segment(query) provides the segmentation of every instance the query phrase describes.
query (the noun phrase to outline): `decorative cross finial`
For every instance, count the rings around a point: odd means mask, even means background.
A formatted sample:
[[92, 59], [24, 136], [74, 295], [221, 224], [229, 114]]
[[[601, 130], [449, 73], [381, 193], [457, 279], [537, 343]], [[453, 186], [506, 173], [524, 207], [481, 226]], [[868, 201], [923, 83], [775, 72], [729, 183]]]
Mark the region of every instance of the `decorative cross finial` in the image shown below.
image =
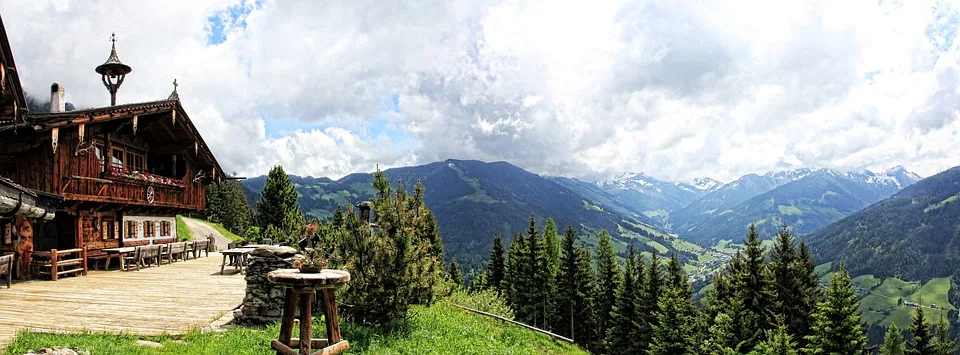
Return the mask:
[[114, 31], [111, 35], [110, 40], [113, 44], [115, 47], [116, 37], [115, 33]]
[[177, 89], [178, 83], [177, 85], [177, 81], [175, 78], [173, 82], [174, 87], [174, 91], [178, 90]]

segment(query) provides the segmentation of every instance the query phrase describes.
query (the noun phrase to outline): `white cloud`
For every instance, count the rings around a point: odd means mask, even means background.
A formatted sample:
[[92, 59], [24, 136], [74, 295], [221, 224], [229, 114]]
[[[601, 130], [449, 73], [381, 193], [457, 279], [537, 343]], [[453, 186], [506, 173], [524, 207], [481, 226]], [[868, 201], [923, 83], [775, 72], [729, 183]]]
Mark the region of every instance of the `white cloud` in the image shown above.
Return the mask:
[[[663, 178], [687, 179], [707, 175], [723, 180], [780, 167], [820, 166], [852, 170], [885, 168], [900, 164], [926, 176], [960, 163], [958, 46], [954, 44], [960, 22], [957, 4], [934, 1], [812, 1], [787, 3], [762, 1], [465, 1], [351, 2], [196, 0], [156, 3], [72, 1], [40, 2], [4, 2], [0, 7], [26, 90], [41, 97], [54, 80], [66, 86], [68, 100], [81, 107], [105, 105], [108, 96], [92, 69], [107, 58], [109, 32], [117, 31], [119, 57], [135, 69], [119, 92], [121, 103], [165, 98], [177, 77], [184, 105], [226, 170], [246, 175], [262, 174], [276, 163], [297, 174], [338, 177], [352, 172], [453, 158], [505, 160], [539, 173], [591, 178], [638, 170]], [[226, 21], [224, 42], [209, 46], [211, 15]], [[247, 10], [237, 22], [228, 15], [239, 4]], [[276, 122], [294, 123], [292, 129], [277, 130]], [[398, 108], [387, 104], [395, 95]]]

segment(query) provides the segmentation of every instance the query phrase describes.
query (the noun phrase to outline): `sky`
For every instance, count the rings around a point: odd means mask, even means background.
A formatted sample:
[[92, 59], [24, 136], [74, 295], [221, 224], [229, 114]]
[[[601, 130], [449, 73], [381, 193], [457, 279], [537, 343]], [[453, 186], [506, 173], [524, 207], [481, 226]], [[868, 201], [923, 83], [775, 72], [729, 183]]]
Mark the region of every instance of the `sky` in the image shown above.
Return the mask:
[[506, 161], [538, 174], [567, 176], [592, 181], [635, 170], [663, 179], [687, 181], [704, 175], [728, 182], [744, 174], [804, 167], [881, 171], [899, 164], [925, 177], [960, 164], [960, 40], [960, 3], [935, 1], [561, 1], [411, 0], [399, 2], [369, 1], [176, 0], [162, 1], [37, 1], [0, 1], [0, 9], [25, 91], [44, 100], [53, 81], [65, 86], [67, 100], [79, 108], [108, 106], [109, 96], [93, 69], [109, 56], [109, 35], [116, 31], [119, 58], [134, 69], [118, 92], [118, 104], [166, 99], [177, 78], [179, 96], [187, 112], [226, 171], [244, 176], [260, 176], [279, 163], [289, 173], [337, 178], [355, 172], [453, 159]]

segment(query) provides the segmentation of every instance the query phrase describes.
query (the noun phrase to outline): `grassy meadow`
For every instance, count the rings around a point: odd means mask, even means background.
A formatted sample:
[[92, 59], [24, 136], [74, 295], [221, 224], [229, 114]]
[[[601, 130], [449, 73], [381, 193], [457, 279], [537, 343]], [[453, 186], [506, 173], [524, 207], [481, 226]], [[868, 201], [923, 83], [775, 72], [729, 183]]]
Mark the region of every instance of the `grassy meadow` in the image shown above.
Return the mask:
[[[371, 327], [342, 322], [342, 334], [352, 344], [348, 353], [381, 354], [586, 354], [574, 345], [556, 341], [548, 336], [490, 318], [460, 310], [444, 302], [440, 302], [430, 306], [413, 306], [408, 321], [388, 327]], [[191, 331], [185, 335], [148, 337], [97, 333], [59, 334], [21, 332], [6, 350], [5, 354], [23, 354], [30, 350], [51, 347], [69, 347], [76, 350], [84, 350], [96, 354], [275, 354], [268, 343], [277, 336], [279, 328], [277, 324], [266, 327], [234, 327], [222, 332], [209, 332]], [[315, 337], [324, 337], [322, 320], [318, 319], [314, 325]], [[138, 345], [138, 340], [146, 340], [159, 343], [159, 347]], [[299, 337], [298, 330], [295, 326], [294, 337]]]

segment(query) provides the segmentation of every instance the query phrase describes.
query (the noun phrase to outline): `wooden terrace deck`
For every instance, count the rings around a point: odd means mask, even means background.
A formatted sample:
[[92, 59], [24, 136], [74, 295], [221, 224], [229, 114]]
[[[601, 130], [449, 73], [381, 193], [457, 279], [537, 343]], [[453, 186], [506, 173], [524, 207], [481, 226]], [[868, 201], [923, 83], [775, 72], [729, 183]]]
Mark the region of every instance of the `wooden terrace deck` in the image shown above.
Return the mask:
[[236, 272], [220, 275], [220, 254], [212, 252], [210, 256], [136, 271], [90, 271], [88, 276], [64, 278], [58, 281], [32, 281], [15, 283], [11, 289], [0, 287], [0, 350], [9, 344], [18, 330], [25, 329], [46, 332], [104, 331], [146, 335], [173, 334], [184, 333], [190, 329], [208, 325], [217, 318], [240, 305], [245, 293], [245, 277]]

